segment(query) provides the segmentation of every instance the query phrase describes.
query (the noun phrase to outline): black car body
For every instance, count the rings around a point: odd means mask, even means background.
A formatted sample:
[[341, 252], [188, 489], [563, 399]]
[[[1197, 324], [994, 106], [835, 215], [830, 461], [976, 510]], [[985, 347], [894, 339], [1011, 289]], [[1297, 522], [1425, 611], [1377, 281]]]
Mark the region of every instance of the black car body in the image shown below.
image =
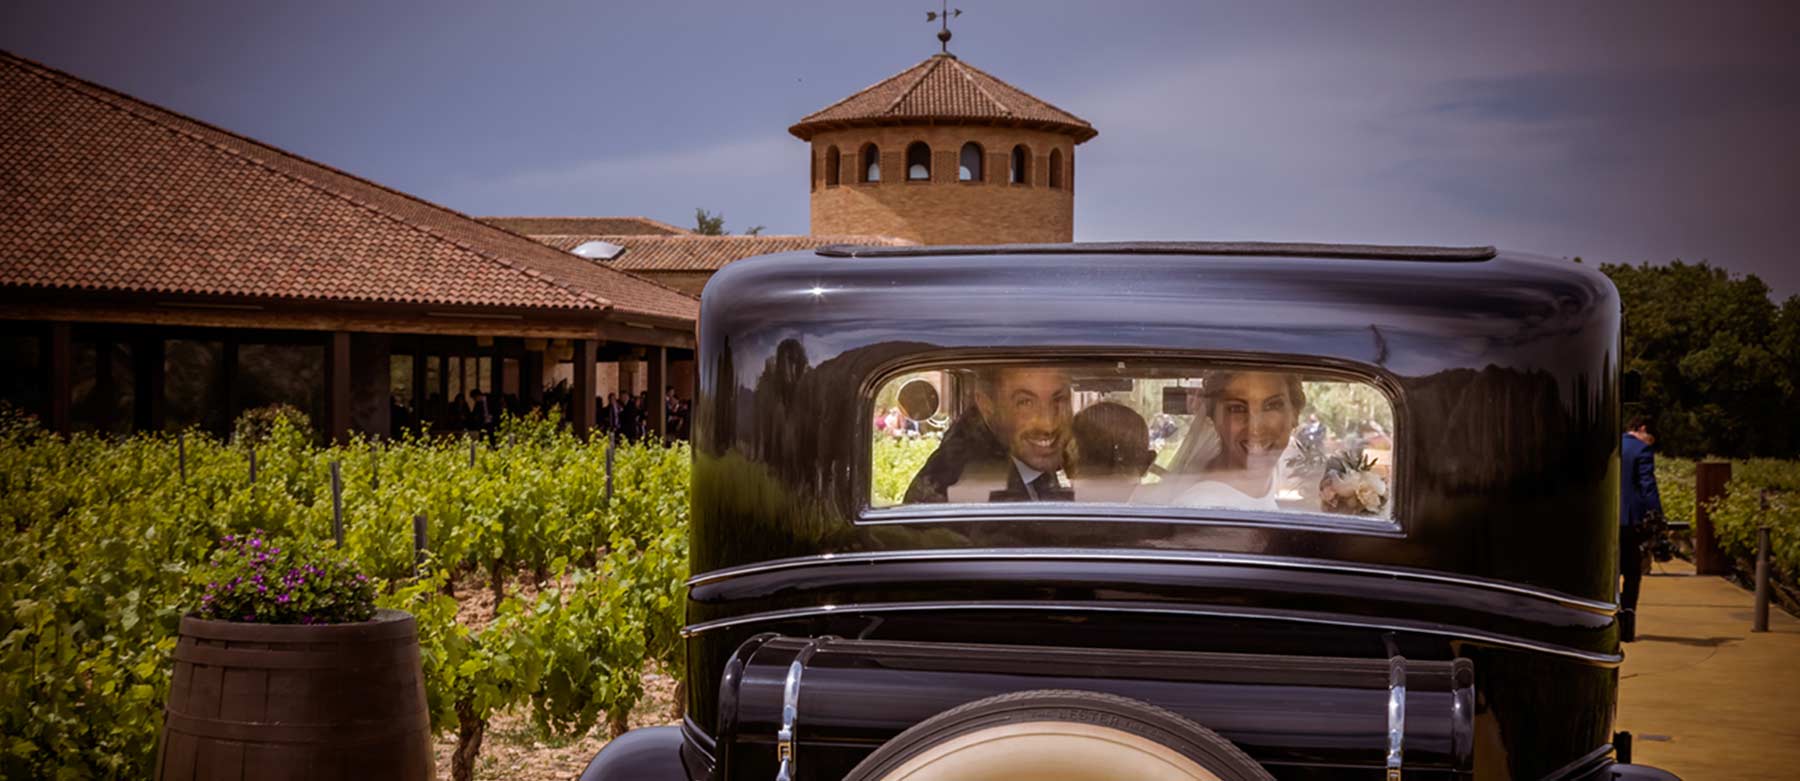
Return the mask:
[[[1531, 779], [1672, 778], [1625, 763], [1613, 729], [1621, 650], [1615, 591], [1621, 306], [1611, 282], [1584, 265], [1473, 248], [1228, 244], [1078, 245], [827, 249], [734, 262], [712, 279], [703, 296], [695, 422], [686, 719], [681, 726], [632, 733], [601, 752], [585, 777], [678, 779], [837, 778], [886, 739], [936, 711], [1015, 688], [1085, 688], [1130, 696], [1185, 715], [1229, 738], [1278, 778], [1419, 778]], [[1084, 362], [1219, 361], [1347, 376], [1378, 390], [1392, 403], [1391, 510], [1385, 517], [1343, 520], [1312, 514], [1050, 502], [876, 506], [870, 501], [872, 393], [884, 376], [950, 361], [1046, 360]]]

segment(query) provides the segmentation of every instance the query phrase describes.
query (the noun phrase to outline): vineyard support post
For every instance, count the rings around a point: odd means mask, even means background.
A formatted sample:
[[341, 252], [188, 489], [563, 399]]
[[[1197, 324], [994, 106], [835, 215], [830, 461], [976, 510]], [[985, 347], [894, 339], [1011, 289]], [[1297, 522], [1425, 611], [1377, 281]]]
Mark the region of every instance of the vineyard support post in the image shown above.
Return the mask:
[[425, 514], [415, 514], [413, 521], [413, 542], [415, 550], [415, 577], [423, 575], [428, 544], [427, 533], [427, 519]]
[[1694, 543], [1694, 559], [1697, 575], [1725, 575], [1729, 570], [1729, 563], [1719, 546], [1712, 522], [1709, 506], [1715, 501], [1722, 498], [1731, 479], [1732, 468], [1729, 462], [1703, 462], [1696, 465], [1696, 473]]
[[471, 469], [476, 466], [477, 448], [477, 442], [475, 437], [469, 437], [469, 454], [468, 465]]
[[617, 439], [617, 431], [609, 431], [605, 460], [605, 503], [610, 506], [613, 494], [615, 451]]
[[178, 432], [177, 439], [178, 465], [178, 473], [181, 484], [185, 486], [187, 481], [187, 476], [185, 446], [185, 431]]
[[370, 487], [371, 491], [375, 491], [379, 490], [379, 459], [381, 447], [380, 441], [376, 441], [371, 447], [370, 454]]
[[257, 478], [258, 467], [255, 447], [253, 444], [248, 447], [249, 465], [249, 483], [254, 484]]
[[336, 547], [341, 549], [344, 541], [341, 466], [339, 461], [334, 459], [330, 463], [333, 519], [332, 530]]

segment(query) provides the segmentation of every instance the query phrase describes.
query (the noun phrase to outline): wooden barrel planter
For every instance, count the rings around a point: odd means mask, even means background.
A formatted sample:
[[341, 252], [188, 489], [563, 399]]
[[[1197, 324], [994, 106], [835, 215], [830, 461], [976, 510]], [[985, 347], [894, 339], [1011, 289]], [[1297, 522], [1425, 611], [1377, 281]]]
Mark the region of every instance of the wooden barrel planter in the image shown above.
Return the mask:
[[156, 777], [162, 781], [265, 779], [399, 779], [429, 781], [435, 773], [416, 622], [405, 612], [382, 610], [366, 623], [325, 625], [284, 625], [224, 622], [188, 616], [182, 620], [164, 726], [159, 740]]

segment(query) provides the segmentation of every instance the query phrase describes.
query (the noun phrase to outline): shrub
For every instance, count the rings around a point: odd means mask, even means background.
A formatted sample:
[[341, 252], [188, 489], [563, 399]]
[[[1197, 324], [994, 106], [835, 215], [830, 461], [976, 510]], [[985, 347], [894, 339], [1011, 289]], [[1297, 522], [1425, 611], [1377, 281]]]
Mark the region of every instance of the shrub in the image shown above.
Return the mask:
[[221, 620], [276, 624], [329, 624], [367, 621], [374, 613], [375, 586], [349, 560], [327, 554], [313, 543], [297, 540], [273, 541], [259, 531], [243, 535], [227, 535], [197, 576], [205, 582], [199, 613], [202, 617]]
[[259, 445], [269, 439], [278, 422], [285, 422], [292, 430], [311, 433], [313, 427], [308, 415], [297, 408], [284, 404], [273, 404], [247, 410], [239, 415], [234, 424], [232, 442], [247, 445]]

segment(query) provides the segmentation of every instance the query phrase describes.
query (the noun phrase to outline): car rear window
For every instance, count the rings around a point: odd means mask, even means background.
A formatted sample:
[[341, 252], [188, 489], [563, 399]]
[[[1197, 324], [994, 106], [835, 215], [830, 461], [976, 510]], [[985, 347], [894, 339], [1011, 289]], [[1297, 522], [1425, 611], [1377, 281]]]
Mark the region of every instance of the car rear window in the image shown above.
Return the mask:
[[929, 366], [895, 375], [878, 384], [871, 405], [870, 508], [1025, 502], [1099, 503], [1392, 518], [1395, 411], [1389, 397], [1371, 382], [1323, 370], [1224, 363], [1120, 360], [1020, 362]]

